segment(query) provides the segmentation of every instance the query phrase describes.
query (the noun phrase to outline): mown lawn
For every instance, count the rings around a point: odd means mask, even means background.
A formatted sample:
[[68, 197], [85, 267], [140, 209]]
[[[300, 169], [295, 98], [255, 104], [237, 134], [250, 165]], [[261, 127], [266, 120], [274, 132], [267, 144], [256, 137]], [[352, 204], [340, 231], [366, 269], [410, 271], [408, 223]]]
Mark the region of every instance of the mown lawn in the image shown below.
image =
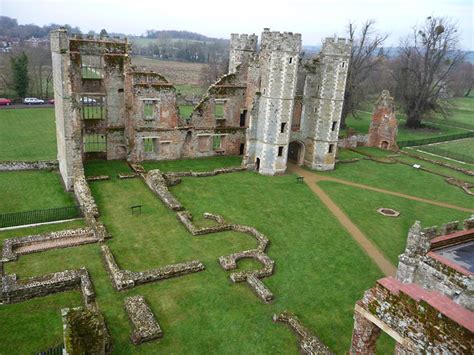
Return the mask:
[[[429, 227], [435, 225], [439, 226], [444, 223], [455, 220], [462, 221], [469, 217], [468, 213], [452, 210], [402, 198], [365, 190], [329, 181], [321, 181], [319, 184], [323, 189], [357, 226], [362, 230], [365, 235], [375, 243], [394, 265], [398, 265], [398, 256], [405, 250], [407, 234], [410, 227], [417, 219], [421, 222], [423, 227]], [[380, 207], [391, 208], [401, 212], [400, 216], [395, 218], [383, 216], [376, 211]]]
[[[428, 121], [423, 123], [428, 127], [420, 129], [411, 129], [404, 127], [405, 122], [402, 114], [396, 114], [399, 122], [398, 129], [397, 141], [401, 141], [436, 137], [468, 132], [466, 130], [452, 126], [436, 124]], [[371, 112], [358, 112], [358, 118], [352, 117], [348, 117], [346, 121], [347, 127], [346, 129], [341, 131], [342, 136], [350, 128], [360, 133], [368, 133], [371, 120]]]
[[17, 172], [0, 172], [0, 194], [1, 198], [0, 205], [0, 213], [9, 213], [60, 207], [73, 206], [74, 202], [72, 194], [65, 191], [61, 183], [61, 178], [58, 172], [42, 171], [21, 171]]
[[47, 108], [21, 109], [0, 109], [0, 161], [5, 160], [47, 160], [56, 159], [57, 153], [54, 108], [49, 107]]
[[[120, 180], [113, 176], [112, 180], [91, 183], [91, 188], [102, 213], [102, 219], [114, 237], [108, 243], [122, 268], [138, 271], [197, 258], [206, 265], [206, 270], [199, 273], [141, 286], [129, 291], [119, 293], [114, 291], [103, 267], [98, 244], [21, 256], [17, 262], [6, 264], [6, 272], [15, 272], [24, 277], [83, 266], [89, 268], [96, 291], [98, 304], [105, 315], [118, 354], [141, 353], [297, 353], [295, 336], [284, 326], [271, 322], [272, 314], [288, 309], [298, 314], [304, 323], [338, 354], [348, 351], [352, 330], [353, 304], [382, 274], [306, 186], [294, 183], [294, 176], [266, 177], [248, 171], [205, 178], [186, 178], [171, 190], [195, 217], [196, 223], [204, 223], [201, 216], [204, 211], [221, 214], [230, 222], [252, 225], [268, 236], [271, 242], [267, 254], [276, 261], [276, 273], [263, 281], [276, 295], [275, 303], [263, 305], [245, 284], [232, 284], [217, 262], [218, 256], [254, 247], [257, 243], [247, 235], [227, 232], [198, 237], [191, 236], [177, 220], [175, 214], [167, 209], [148, 189], [140, 179]], [[80, 304], [78, 298], [71, 299], [77, 293], [67, 293], [0, 308], [0, 348], [7, 353], [26, 353], [44, 349], [61, 341], [60, 307]], [[123, 307], [123, 297], [142, 294], [151, 306], [165, 333], [163, 340], [134, 347], [128, 340], [130, 329]], [[143, 203], [143, 213], [139, 216], [130, 216], [129, 204]], [[380, 342], [380, 353], [389, 353], [393, 344], [385, 337]], [[100, 167], [98, 163], [87, 171], [108, 173], [107, 162]], [[43, 325], [34, 335], [34, 341], [30, 341], [30, 323]], [[10, 342], [10, 328], [15, 330], [15, 342]], [[117, 165], [111, 167], [109, 175], [114, 176]], [[209, 166], [205, 170], [214, 168], [211, 159]]]
[[220, 156], [218, 157], [211, 157], [191, 159], [172, 160], [160, 161], [153, 161], [143, 162], [142, 164], [146, 170], [159, 169], [164, 172], [171, 171], [209, 171], [218, 168], [241, 166], [242, 156]]
[[[388, 164], [367, 160], [362, 160], [354, 163], [344, 164], [337, 164], [334, 171], [322, 172], [318, 172], [318, 174], [339, 178], [354, 182], [388, 190], [407, 194], [436, 201], [443, 202], [474, 209], [474, 201], [472, 197], [466, 194], [459, 188], [445, 182], [443, 177], [432, 174], [400, 163]], [[423, 162], [419, 163], [423, 166]]]
[[85, 222], [82, 218], [77, 220], [60, 223], [45, 225], [34, 227], [22, 228], [7, 230], [0, 231], [0, 242], [6, 239], [15, 237], [19, 237], [27, 235], [39, 234], [63, 230], [68, 229], [73, 229], [83, 227], [85, 226]]
[[[441, 143], [433, 145], [431, 145], [437, 149], [440, 149], [449, 153], [453, 153], [460, 154], [469, 155], [474, 158], [474, 138], [466, 138], [468, 139], [463, 139], [446, 142]], [[422, 146], [417, 149], [425, 150], [429, 152], [430, 150], [430, 146]]]

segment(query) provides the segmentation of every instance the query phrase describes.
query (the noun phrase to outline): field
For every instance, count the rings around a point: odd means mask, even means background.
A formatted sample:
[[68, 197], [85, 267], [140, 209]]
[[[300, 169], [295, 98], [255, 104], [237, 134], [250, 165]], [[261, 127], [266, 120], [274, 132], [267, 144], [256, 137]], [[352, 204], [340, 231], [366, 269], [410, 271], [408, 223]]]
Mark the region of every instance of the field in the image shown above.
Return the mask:
[[0, 161], [5, 160], [43, 160], [56, 159], [56, 136], [54, 114], [54, 109], [50, 107], [46, 108], [18, 109], [6, 109], [0, 108]]
[[439, 150], [447, 151], [447, 153], [464, 154], [466, 155], [471, 154], [474, 158], [474, 138], [469, 138], [465, 139], [446, 142], [439, 143], [428, 146], [422, 146], [417, 149], [424, 150], [430, 152], [430, 147], [435, 147]]

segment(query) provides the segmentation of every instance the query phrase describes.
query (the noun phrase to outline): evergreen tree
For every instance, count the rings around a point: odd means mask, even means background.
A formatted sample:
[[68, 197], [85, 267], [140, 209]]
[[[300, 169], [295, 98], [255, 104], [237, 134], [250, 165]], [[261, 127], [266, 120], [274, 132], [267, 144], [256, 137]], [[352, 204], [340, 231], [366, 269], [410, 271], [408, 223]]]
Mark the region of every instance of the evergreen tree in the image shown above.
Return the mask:
[[28, 75], [28, 58], [24, 51], [19, 56], [11, 58], [11, 65], [13, 76], [14, 88], [20, 98], [25, 98], [27, 91], [29, 82]]

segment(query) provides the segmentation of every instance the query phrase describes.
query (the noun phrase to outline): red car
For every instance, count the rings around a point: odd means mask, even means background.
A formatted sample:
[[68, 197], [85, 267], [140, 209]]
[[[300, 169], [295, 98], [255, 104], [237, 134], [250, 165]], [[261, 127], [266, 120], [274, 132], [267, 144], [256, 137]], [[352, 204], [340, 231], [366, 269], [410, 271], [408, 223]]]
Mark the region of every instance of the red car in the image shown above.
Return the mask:
[[12, 104], [12, 100], [5, 98], [0, 98], [0, 105], [4, 105], [9, 106]]
[[48, 103], [54, 105], [55, 101], [54, 99], [50, 99], [49, 101], [48, 99]]

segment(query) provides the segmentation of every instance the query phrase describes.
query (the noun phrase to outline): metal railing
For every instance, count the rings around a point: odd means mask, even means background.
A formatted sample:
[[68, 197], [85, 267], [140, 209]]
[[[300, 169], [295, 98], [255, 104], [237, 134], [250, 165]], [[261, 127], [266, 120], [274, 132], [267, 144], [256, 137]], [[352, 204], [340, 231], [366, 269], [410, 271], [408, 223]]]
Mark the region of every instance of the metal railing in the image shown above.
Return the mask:
[[63, 344], [60, 344], [60, 345], [47, 349], [48, 350], [38, 352], [36, 355], [61, 355], [63, 354], [63, 350], [65, 349]]
[[69, 206], [67, 207], [63, 207], [28, 211], [4, 214], [0, 214], [0, 228], [32, 224], [65, 220], [82, 217], [82, 212], [78, 206]]

